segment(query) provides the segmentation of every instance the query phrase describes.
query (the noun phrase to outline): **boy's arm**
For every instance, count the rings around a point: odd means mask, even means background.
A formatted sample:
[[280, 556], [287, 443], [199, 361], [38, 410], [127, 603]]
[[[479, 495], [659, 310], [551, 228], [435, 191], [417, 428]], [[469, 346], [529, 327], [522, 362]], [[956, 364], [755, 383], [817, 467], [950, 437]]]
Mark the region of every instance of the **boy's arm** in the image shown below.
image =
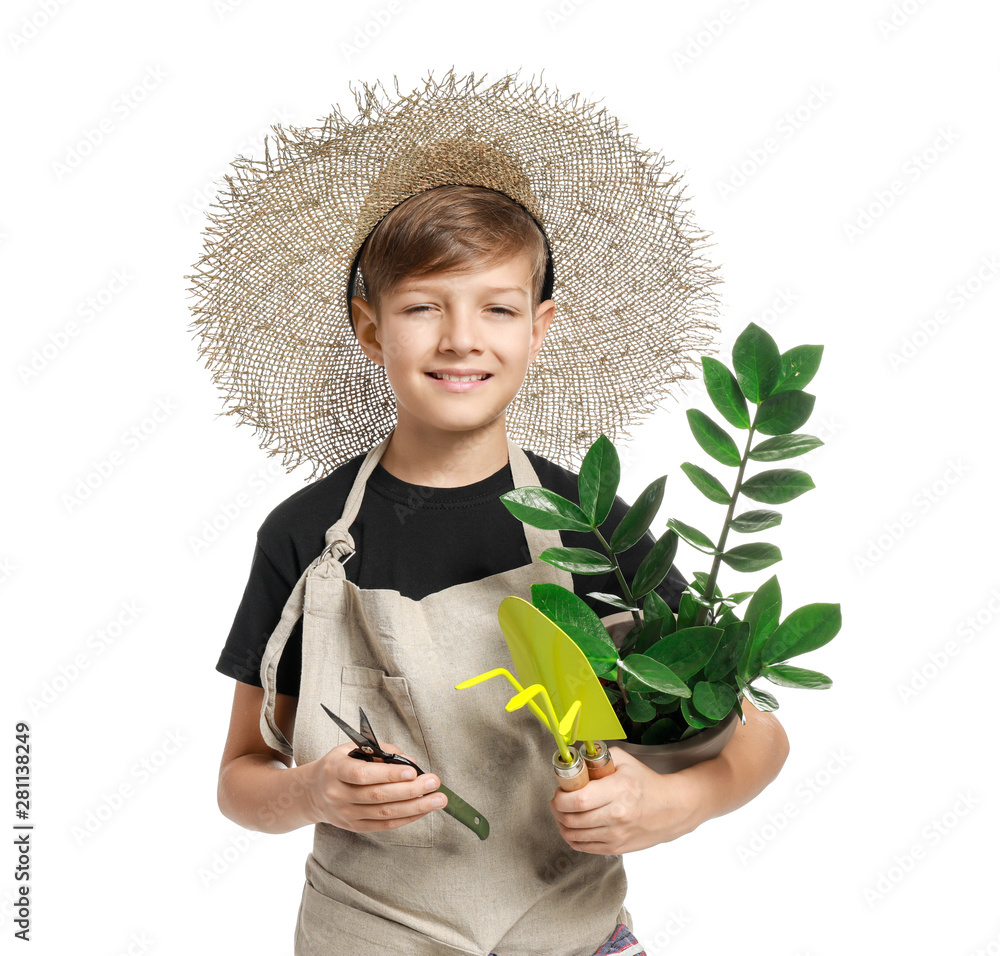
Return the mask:
[[[718, 756], [673, 774], [661, 775], [662, 791], [660, 842], [666, 842], [691, 831], [705, 821], [728, 813], [744, 805], [765, 789], [777, 776], [789, 752], [788, 739], [781, 724], [773, 714], [759, 711], [744, 698], [742, 704], [746, 725], [737, 724], [733, 736]], [[676, 812], [678, 805], [687, 807], [689, 815], [686, 820]]]
[[[308, 789], [305, 784], [308, 767], [291, 767], [292, 758], [269, 747], [261, 736], [259, 722], [263, 692], [262, 688], [236, 681], [230, 727], [220, 767], [217, 795], [219, 808], [226, 817], [248, 829], [272, 833], [284, 833], [315, 822], [308, 801]], [[276, 697], [275, 720], [287, 740], [291, 740], [298, 698], [278, 693]]]

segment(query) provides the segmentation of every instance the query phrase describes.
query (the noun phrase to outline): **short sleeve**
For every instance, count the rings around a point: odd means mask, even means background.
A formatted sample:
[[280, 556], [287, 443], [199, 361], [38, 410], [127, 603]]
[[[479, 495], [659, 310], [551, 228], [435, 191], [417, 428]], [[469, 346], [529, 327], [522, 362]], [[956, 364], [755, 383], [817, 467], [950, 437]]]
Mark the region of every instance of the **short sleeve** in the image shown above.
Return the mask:
[[[260, 663], [269, 638], [279, 621], [285, 604], [295, 584], [279, 571], [258, 541], [255, 550], [246, 587], [215, 670], [242, 682], [260, 687]], [[300, 620], [293, 629], [279, 662], [275, 686], [279, 693], [298, 696], [301, 670], [301, 655], [302, 633]]]

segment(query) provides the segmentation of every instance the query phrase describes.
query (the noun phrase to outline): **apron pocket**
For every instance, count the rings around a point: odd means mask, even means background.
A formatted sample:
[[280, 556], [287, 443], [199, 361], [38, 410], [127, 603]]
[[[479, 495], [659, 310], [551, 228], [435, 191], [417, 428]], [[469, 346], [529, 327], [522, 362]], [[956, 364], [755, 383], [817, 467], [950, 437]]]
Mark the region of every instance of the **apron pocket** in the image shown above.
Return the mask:
[[[429, 761], [423, 733], [415, 714], [406, 679], [402, 677], [390, 677], [381, 670], [345, 664], [342, 670], [341, 697], [338, 715], [351, 726], [358, 727], [359, 707], [363, 709], [380, 744], [392, 744], [428, 773]], [[442, 811], [432, 811], [418, 820], [393, 829], [369, 831], [359, 835], [380, 844], [425, 847], [433, 847], [437, 816]]]

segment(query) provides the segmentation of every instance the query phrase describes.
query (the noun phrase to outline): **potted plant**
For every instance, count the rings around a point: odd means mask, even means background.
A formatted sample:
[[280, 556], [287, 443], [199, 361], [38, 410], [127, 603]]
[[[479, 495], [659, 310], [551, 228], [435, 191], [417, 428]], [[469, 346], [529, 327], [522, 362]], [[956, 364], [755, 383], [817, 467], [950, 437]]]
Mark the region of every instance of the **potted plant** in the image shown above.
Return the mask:
[[[802, 470], [780, 467], [747, 474], [749, 462], [768, 464], [797, 457], [823, 444], [818, 438], [797, 432], [812, 413], [815, 397], [803, 390], [818, 370], [824, 347], [804, 344], [781, 354], [769, 333], [751, 322], [732, 348], [733, 370], [708, 355], [701, 359], [708, 396], [724, 420], [744, 433], [742, 452], [729, 432], [701, 410], [686, 412], [696, 442], [716, 462], [736, 471], [730, 486], [700, 466], [685, 461], [680, 467], [701, 493], [727, 510], [717, 539], [673, 517], [628, 582], [616, 558], [644, 536], [662, 504], [666, 475], [648, 484], [607, 540], [599, 529], [608, 516], [620, 481], [620, 463], [613, 444], [602, 434], [589, 449], [579, 472], [579, 505], [543, 487], [519, 488], [500, 496], [510, 513], [536, 527], [593, 532], [604, 552], [583, 548], [547, 548], [539, 558], [574, 574], [616, 574], [621, 593], [588, 593], [621, 613], [603, 620], [575, 593], [552, 583], [533, 585], [530, 602], [574, 640], [591, 664], [628, 736], [615, 743], [660, 772], [672, 772], [719, 753], [742, 717], [742, 698], [764, 711], [775, 711], [779, 702], [755, 682], [762, 678], [776, 685], [820, 689], [832, 685], [826, 675], [787, 662], [829, 642], [841, 628], [840, 604], [816, 603], [797, 608], [782, 618], [781, 590], [774, 575], [756, 590], [724, 594], [718, 585], [722, 564], [735, 571], [755, 572], [773, 565], [783, 557], [776, 545], [757, 541], [729, 546], [730, 532], [748, 536], [780, 524], [782, 515], [768, 506], [736, 513], [741, 495], [764, 506], [784, 505], [815, 486]], [[708, 570], [695, 573], [675, 613], [654, 589], [670, 570], [681, 538], [712, 561]]]

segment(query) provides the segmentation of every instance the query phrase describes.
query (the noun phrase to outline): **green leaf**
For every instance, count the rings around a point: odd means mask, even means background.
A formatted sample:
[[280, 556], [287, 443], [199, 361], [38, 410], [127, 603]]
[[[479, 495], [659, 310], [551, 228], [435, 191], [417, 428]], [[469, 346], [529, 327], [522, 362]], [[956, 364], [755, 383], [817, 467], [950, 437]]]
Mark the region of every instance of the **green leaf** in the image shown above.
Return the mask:
[[750, 323], [737, 339], [733, 349], [733, 363], [737, 381], [742, 392], [751, 403], [759, 404], [767, 399], [776, 387], [781, 371], [781, 356], [775, 341], [765, 330], [754, 323]]
[[761, 652], [765, 643], [777, 626], [781, 611], [782, 599], [779, 582], [776, 576], [771, 576], [757, 591], [747, 607], [744, 618], [751, 630], [751, 635], [740, 661], [739, 674], [745, 680], [756, 679], [761, 667]]
[[739, 680], [739, 685], [743, 693], [758, 710], [765, 712], [771, 712], [777, 710], [779, 706], [778, 701], [769, 692], [752, 686]]
[[586, 514], [573, 502], [545, 488], [533, 486], [517, 487], [499, 497], [509, 512], [520, 520], [535, 527], [553, 530], [566, 530], [587, 531], [594, 530]]
[[643, 613], [646, 620], [657, 618], [673, 621], [673, 612], [666, 600], [655, 590], [651, 590], [645, 596], [643, 604]]
[[657, 745], [675, 742], [679, 738], [682, 731], [680, 726], [670, 718], [664, 717], [651, 724], [643, 733], [640, 738], [640, 742], [645, 745]]
[[[704, 594], [707, 587], [709, 575], [707, 572], [694, 572], [693, 578], [698, 590], [699, 595]], [[721, 599], [722, 595], [717, 583], [713, 589], [714, 593], [711, 597]]]
[[755, 430], [762, 434], [778, 436], [794, 432], [806, 422], [812, 413], [816, 398], [812, 394], [800, 391], [789, 391], [773, 395], [759, 406], [755, 422]]
[[792, 348], [781, 355], [781, 371], [778, 384], [772, 394], [803, 388], [811, 381], [818, 369], [822, 356], [824, 347], [820, 345], [803, 345]]
[[657, 586], [667, 575], [672, 565], [678, 546], [678, 537], [675, 531], [667, 530], [654, 544], [637, 569], [631, 585], [632, 597], [636, 600]]
[[732, 530], [742, 533], [751, 533], [767, 529], [779, 525], [782, 520], [782, 514], [769, 510], [753, 510], [744, 513], [732, 519], [729, 526]]
[[770, 461], [783, 460], [804, 454], [824, 444], [821, 440], [813, 436], [800, 433], [778, 435], [766, 440], [753, 447], [749, 454], [749, 458], [758, 461]]
[[654, 706], [648, 701], [644, 699], [636, 697], [632, 697], [626, 706], [626, 711], [629, 717], [636, 723], [643, 723], [652, 719], [657, 715]]
[[602, 657], [617, 661], [617, 651], [606, 628], [595, 611], [576, 593], [556, 584], [546, 583], [536, 583], [531, 585], [531, 603], [550, 619], [565, 630], [567, 626], [572, 626], [590, 635], [591, 639], [603, 648]]
[[[563, 622], [559, 625], [566, 634], [576, 644], [586, 657], [590, 666], [598, 677], [605, 677], [613, 680], [617, 679], [618, 652], [611, 643], [611, 652], [607, 651], [607, 645], [612, 642], [607, 641], [607, 633], [604, 640], [597, 637], [590, 631], [586, 631], [567, 622]], [[589, 675], [580, 675], [583, 680], [589, 680]]]
[[731, 673], [736, 667], [750, 636], [750, 626], [746, 622], [738, 621], [725, 627], [717, 648], [715, 652], [704, 668], [704, 676], [706, 680], [713, 681], [721, 680]]
[[750, 419], [746, 401], [733, 374], [724, 364], [709, 356], [702, 356], [701, 360], [707, 392], [715, 407], [730, 424], [743, 429], [750, 429]]
[[681, 468], [698, 489], [707, 497], [714, 502], [722, 504], [730, 504], [730, 494], [716, 478], [700, 467], [688, 462], [681, 464]]
[[670, 519], [667, 523], [668, 528], [672, 529], [688, 542], [698, 549], [710, 554], [715, 554], [716, 550], [715, 545], [707, 535], [677, 519]]
[[644, 622], [637, 635], [633, 647], [634, 651], [640, 654], [646, 654], [648, 649], [655, 644], [661, 639], [662, 635], [663, 618], [652, 618]]
[[705, 663], [711, 659], [724, 633], [722, 628], [707, 626], [698, 626], [681, 629], [663, 638], [645, 652], [647, 656], [667, 666], [682, 680], [686, 680], [703, 667]]
[[826, 644], [839, 632], [842, 623], [840, 604], [816, 603], [799, 608], [789, 614], [770, 636], [762, 651], [762, 663], [770, 664], [814, 650]]
[[677, 619], [677, 629], [687, 628], [693, 625], [699, 610], [699, 605], [694, 596], [690, 591], [684, 591], [681, 596], [679, 604]]
[[740, 487], [740, 492], [753, 500], [768, 504], [783, 504], [816, 487], [811, 478], [806, 472], [792, 469], [772, 469], [760, 473], [743, 482]]
[[602, 433], [588, 451], [582, 463], [578, 478], [578, 485], [581, 510], [585, 513], [592, 524], [599, 527], [607, 518], [613, 504], [620, 480], [620, 464], [617, 452], [610, 440]]
[[752, 591], [744, 591], [742, 592], [736, 592], [730, 595], [726, 596], [723, 600], [733, 606], [738, 605], [748, 598], [753, 596], [754, 592]]
[[540, 553], [539, 558], [555, 566], [572, 573], [589, 574], [607, 573], [613, 571], [615, 566], [606, 556], [589, 549], [581, 548], [552, 547], [546, 549]]
[[626, 689], [638, 682], [665, 693], [673, 694], [679, 697], [689, 697], [691, 692], [681, 678], [668, 667], [656, 659], [642, 654], [634, 653], [617, 663], [630, 676], [626, 678]]
[[813, 689], [828, 689], [832, 684], [832, 680], [820, 672], [785, 664], [774, 664], [764, 667], [762, 673], [764, 677], [776, 684], [783, 686]]
[[691, 700], [696, 710], [703, 715], [717, 721], [726, 717], [732, 709], [736, 701], [736, 694], [729, 685], [719, 681], [700, 681], [694, 687]]
[[723, 464], [735, 467], [740, 466], [742, 459], [740, 453], [734, 441], [728, 433], [702, 412], [696, 409], [691, 409], [686, 412], [691, 430], [697, 442], [708, 455]]
[[681, 713], [687, 723], [693, 728], [703, 729], [713, 726], [719, 722], [717, 720], [703, 716], [694, 708], [690, 700], [684, 699], [681, 703]]
[[623, 552], [634, 546], [648, 530], [661, 505], [667, 476], [662, 476], [648, 485], [629, 509], [618, 526], [612, 534], [609, 544], [615, 554]]
[[612, 593], [602, 592], [588, 592], [587, 596], [625, 611], [639, 610], [637, 608], [629, 604], [620, 597]]
[[768, 567], [781, 560], [782, 556], [778, 547], [771, 544], [760, 542], [755, 542], [734, 547], [722, 554], [721, 560], [735, 570], [743, 572], [754, 572]]

